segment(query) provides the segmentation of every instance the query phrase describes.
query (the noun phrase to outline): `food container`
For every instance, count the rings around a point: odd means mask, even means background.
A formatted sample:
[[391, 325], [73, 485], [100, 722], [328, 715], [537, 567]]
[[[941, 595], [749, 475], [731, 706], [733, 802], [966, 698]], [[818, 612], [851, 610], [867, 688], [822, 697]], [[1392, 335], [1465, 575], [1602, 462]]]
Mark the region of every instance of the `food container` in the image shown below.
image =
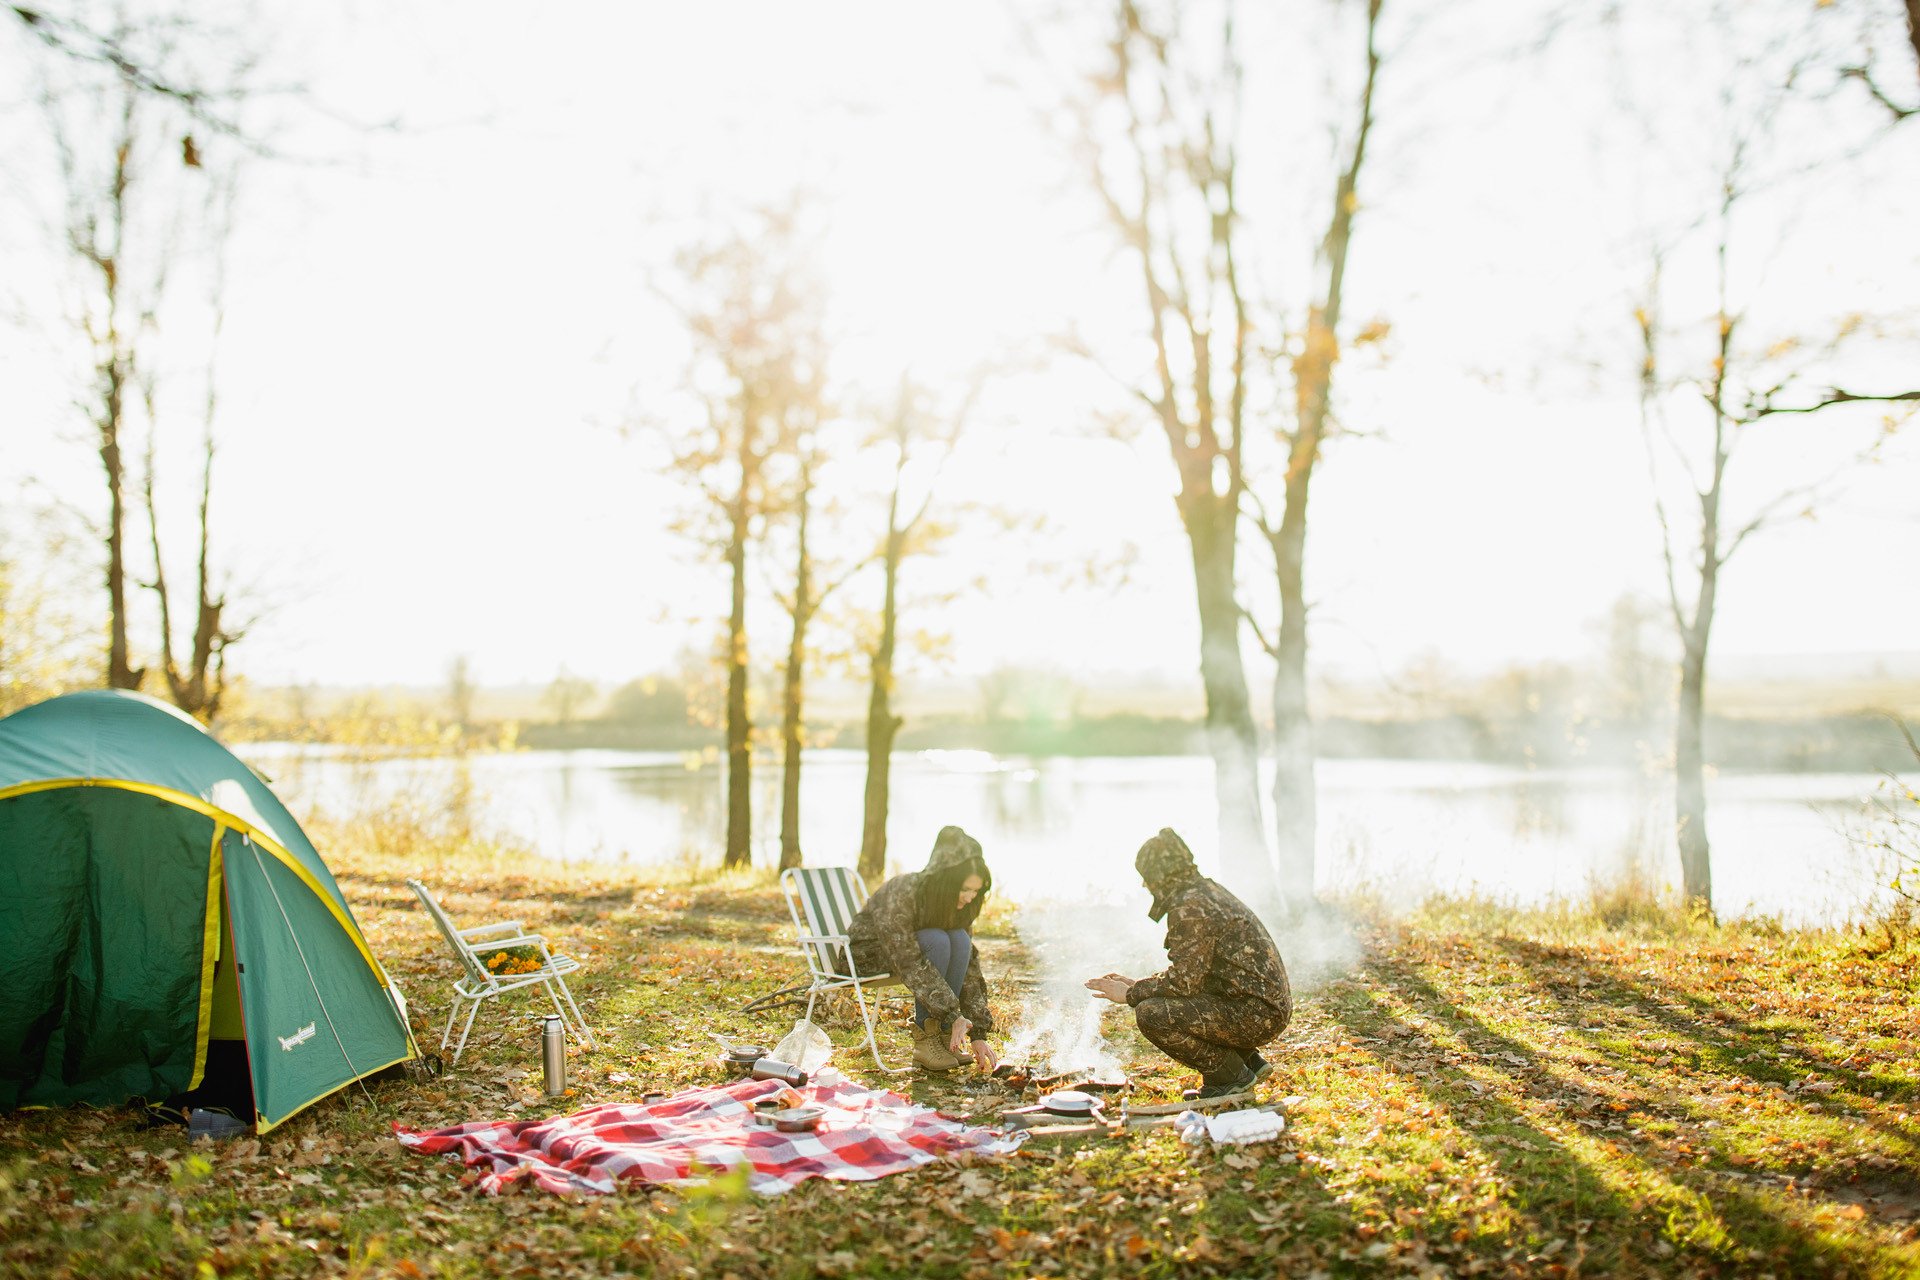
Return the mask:
[[756, 1046], [736, 1044], [725, 1046], [720, 1061], [722, 1065], [743, 1076], [749, 1074], [755, 1064], [766, 1056], [766, 1049]]
[[815, 1130], [824, 1114], [824, 1109], [816, 1107], [793, 1107], [768, 1112], [762, 1119], [781, 1132], [802, 1132]]

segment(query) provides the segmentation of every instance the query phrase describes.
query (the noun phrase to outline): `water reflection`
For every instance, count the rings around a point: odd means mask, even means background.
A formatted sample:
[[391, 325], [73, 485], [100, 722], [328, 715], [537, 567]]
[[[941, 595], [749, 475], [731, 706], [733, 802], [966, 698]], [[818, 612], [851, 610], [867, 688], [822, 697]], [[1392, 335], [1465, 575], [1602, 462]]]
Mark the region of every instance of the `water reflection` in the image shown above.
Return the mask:
[[[1435, 893], [1473, 894], [1526, 904], [1580, 896], [1627, 873], [1664, 886], [1679, 878], [1669, 827], [1670, 797], [1665, 780], [1625, 770], [1520, 769], [1478, 764], [1344, 759], [1321, 763], [1319, 877], [1327, 889], [1366, 891], [1401, 904]], [[1114, 895], [1116, 910], [1145, 906], [1130, 864], [1140, 840], [1163, 825], [1181, 830], [1209, 870], [1214, 859], [1215, 815], [1210, 762], [1196, 757], [1000, 759], [981, 752], [931, 752], [896, 756], [889, 829], [891, 857], [899, 867], [919, 866], [939, 826], [957, 822], [982, 840], [1002, 890], [1019, 901]], [[725, 772], [720, 763], [669, 753], [586, 751], [477, 755], [464, 760], [352, 762], [302, 748], [252, 747], [291, 804], [348, 816], [437, 793], [473, 823], [560, 860], [709, 864], [719, 858], [725, 819]], [[1879, 779], [1852, 775], [1739, 775], [1710, 783], [1717, 907], [1726, 915], [1775, 915], [1793, 923], [1841, 919], [1884, 896], [1889, 873], [1847, 837], [1847, 827]], [[802, 817], [802, 849], [813, 864], [851, 864], [860, 847], [865, 757], [847, 749], [807, 754]], [[779, 768], [766, 761], [753, 776], [754, 862], [768, 866], [778, 860]]]

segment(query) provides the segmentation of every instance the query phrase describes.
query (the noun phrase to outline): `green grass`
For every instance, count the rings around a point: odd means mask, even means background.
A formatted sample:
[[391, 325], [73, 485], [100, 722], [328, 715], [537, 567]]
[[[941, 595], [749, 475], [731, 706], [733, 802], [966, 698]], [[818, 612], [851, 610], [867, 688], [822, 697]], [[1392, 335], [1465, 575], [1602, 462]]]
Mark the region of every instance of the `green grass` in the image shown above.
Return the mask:
[[[1855, 1275], [1920, 1275], [1920, 1022], [1912, 957], [1868, 954], [1846, 937], [1716, 925], [1647, 911], [1529, 913], [1441, 904], [1407, 921], [1357, 920], [1362, 962], [1301, 1001], [1264, 1093], [1302, 1096], [1281, 1143], [1223, 1153], [1190, 1151], [1165, 1130], [1076, 1145], [1034, 1144], [1012, 1159], [928, 1168], [870, 1184], [809, 1183], [779, 1200], [757, 1200], [730, 1182], [684, 1192], [632, 1188], [602, 1199], [477, 1195], [456, 1165], [400, 1149], [389, 1126], [434, 1127], [488, 1116], [535, 1115], [718, 1080], [711, 1033], [777, 1039], [793, 1012], [748, 1018], [732, 1011], [795, 974], [784, 909], [769, 877], [567, 868], [452, 841], [418, 845], [408, 859], [370, 855], [347, 830], [323, 841], [373, 943], [410, 996], [421, 1040], [436, 1041], [452, 966], [401, 881], [422, 870], [457, 919], [522, 918], [587, 965], [574, 986], [606, 1046], [574, 1059], [574, 1094], [559, 1108], [540, 1097], [533, 1026], [488, 1009], [457, 1073], [343, 1093], [263, 1138], [189, 1148], [180, 1129], [146, 1129], [130, 1111], [23, 1112], [0, 1118], [0, 1273], [23, 1276], [446, 1276], [612, 1274], [715, 1277], [1108, 1275]], [[984, 918], [982, 959], [1011, 1012], [1034, 978], [1003, 907]], [[1006, 1104], [997, 1088], [961, 1079], [902, 1086], [948, 1111], [987, 1114]], [[1125, 1028], [1116, 1040], [1143, 1088], [1173, 1097], [1184, 1076]], [[867, 1077], [849, 1008], [827, 1018], [844, 1068]], [[883, 1035], [896, 1058], [906, 1055], [905, 1014], [894, 1007]]]

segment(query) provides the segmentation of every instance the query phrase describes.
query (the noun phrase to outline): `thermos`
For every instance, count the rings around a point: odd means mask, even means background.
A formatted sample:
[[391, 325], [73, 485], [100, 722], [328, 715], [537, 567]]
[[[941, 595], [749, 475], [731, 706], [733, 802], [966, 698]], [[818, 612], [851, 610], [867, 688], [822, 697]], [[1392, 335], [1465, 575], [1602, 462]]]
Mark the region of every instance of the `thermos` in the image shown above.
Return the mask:
[[542, 1041], [545, 1093], [550, 1097], [561, 1095], [567, 1088], [566, 1037], [564, 1021], [558, 1016], [548, 1016], [543, 1019]]
[[804, 1087], [808, 1080], [808, 1074], [797, 1066], [770, 1058], [761, 1058], [754, 1063], [750, 1072], [752, 1078], [778, 1080], [796, 1088]]

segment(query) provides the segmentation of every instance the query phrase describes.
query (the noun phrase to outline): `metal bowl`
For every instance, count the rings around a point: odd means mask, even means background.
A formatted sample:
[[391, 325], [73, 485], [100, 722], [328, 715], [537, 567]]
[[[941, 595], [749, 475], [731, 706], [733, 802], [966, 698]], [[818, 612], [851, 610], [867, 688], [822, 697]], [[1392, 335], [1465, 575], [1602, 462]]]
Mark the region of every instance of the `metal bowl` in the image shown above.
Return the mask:
[[797, 1107], [770, 1112], [762, 1118], [782, 1132], [797, 1132], [810, 1131], [816, 1128], [824, 1114], [824, 1109], [817, 1107]]

